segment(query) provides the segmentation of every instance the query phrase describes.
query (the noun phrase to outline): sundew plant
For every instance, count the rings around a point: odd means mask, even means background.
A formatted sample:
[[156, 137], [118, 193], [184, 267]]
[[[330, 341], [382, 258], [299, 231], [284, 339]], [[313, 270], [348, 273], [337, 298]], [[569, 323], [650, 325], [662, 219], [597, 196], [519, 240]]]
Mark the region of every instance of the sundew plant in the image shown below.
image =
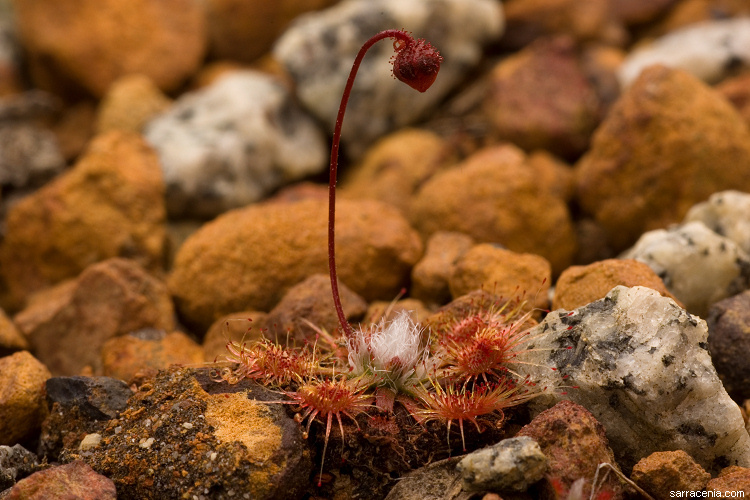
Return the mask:
[[[334, 423], [344, 438], [344, 420], [359, 428], [356, 416], [364, 414], [384, 426], [397, 426], [391, 417], [397, 406], [402, 406], [415, 423], [424, 425], [434, 420], [445, 424], [449, 451], [452, 447], [451, 426], [457, 425], [465, 452], [464, 423], [472, 424], [481, 432], [480, 417], [493, 414], [502, 416], [503, 410], [525, 402], [546, 390], [519, 376], [513, 368], [525, 348], [533, 321], [521, 303], [506, 302], [502, 305], [480, 301], [468, 312], [458, 317], [450, 315], [428, 329], [416, 323], [409, 312], [401, 312], [393, 319], [355, 328], [347, 322], [339, 296], [335, 257], [335, 201], [339, 143], [345, 111], [357, 71], [368, 49], [381, 39], [394, 39], [393, 76], [421, 93], [427, 91], [438, 75], [442, 58], [436, 49], [423, 39], [416, 40], [403, 30], [385, 30], [367, 40], [356, 56], [344, 90], [334, 130], [330, 162], [328, 241], [329, 267], [334, 305], [340, 324], [340, 331], [329, 333], [321, 330], [314, 346], [289, 347], [264, 339], [248, 345], [243, 342], [229, 342], [225, 359], [230, 365], [219, 372], [219, 378], [233, 384], [250, 378], [282, 392], [288, 398], [283, 403], [297, 406], [296, 420], [304, 425], [305, 438], [316, 420], [325, 427], [323, 458]], [[322, 458], [318, 486], [323, 476]]]

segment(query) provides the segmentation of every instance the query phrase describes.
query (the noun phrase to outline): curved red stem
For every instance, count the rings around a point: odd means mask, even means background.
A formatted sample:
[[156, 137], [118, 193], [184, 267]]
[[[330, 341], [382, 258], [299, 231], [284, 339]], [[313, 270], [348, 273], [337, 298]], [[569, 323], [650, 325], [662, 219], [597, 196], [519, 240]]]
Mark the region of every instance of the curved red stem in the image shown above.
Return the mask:
[[341, 302], [338, 286], [335, 258], [335, 191], [337, 176], [339, 146], [344, 115], [357, 72], [366, 53], [375, 43], [386, 38], [396, 38], [404, 41], [407, 46], [415, 41], [408, 33], [401, 30], [385, 30], [375, 35], [366, 41], [359, 51], [355, 59], [344, 90], [335, 124], [331, 150], [330, 165], [329, 194], [328, 246], [329, 262], [329, 268], [334, 304], [339, 321], [346, 337], [351, 337], [354, 332], [346, 319]]

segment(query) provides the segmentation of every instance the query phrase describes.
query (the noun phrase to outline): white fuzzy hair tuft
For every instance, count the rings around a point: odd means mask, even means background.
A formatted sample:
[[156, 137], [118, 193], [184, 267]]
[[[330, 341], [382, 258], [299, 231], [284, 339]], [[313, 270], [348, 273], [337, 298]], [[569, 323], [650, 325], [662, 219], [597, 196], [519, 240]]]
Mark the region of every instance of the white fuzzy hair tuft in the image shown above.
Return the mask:
[[348, 359], [353, 375], [371, 377], [376, 385], [388, 385], [397, 391], [404, 391], [425, 377], [427, 373], [428, 350], [423, 339], [423, 332], [420, 326], [413, 321], [409, 311], [400, 311], [394, 320], [388, 322], [384, 320], [368, 329], [358, 329], [348, 343]]

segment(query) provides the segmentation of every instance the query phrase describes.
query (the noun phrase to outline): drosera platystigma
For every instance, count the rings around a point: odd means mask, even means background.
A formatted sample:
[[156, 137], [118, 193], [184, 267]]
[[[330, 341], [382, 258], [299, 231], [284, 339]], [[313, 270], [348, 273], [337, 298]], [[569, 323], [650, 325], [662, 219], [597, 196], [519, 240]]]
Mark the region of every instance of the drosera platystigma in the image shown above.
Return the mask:
[[457, 422], [465, 451], [464, 422], [469, 421], [481, 432], [480, 417], [492, 414], [502, 419], [503, 410], [522, 403], [543, 392], [533, 382], [519, 376], [511, 367], [518, 353], [523, 351], [533, 322], [520, 301], [510, 305], [483, 304], [448, 323], [449, 333], [434, 325], [419, 325], [407, 310], [367, 326], [352, 327], [347, 321], [339, 295], [335, 253], [335, 196], [339, 146], [345, 110], [357, 71], [368, 49], [382, 39], [394, 39], [393, 76], [421, 92], [427, 91], [437, 76], [443, 58], [427, 41], [415, 39], [404, 30], [385, 30], [368, 39], [357, 54], [344, 90], [334, 130], [330, 162], [328, 236], [328, 257], [333, 302], [340, 326], [339, 332], [327, 332], [310, 324], [317, 333], [315, 342], [296, 347], [262, 339], [249, 343], [228, 342], [226, 360], [238, 366], [220, 370], [218, 377], [230, 383], [246, 378], [275, 388], [288, 399], [266, 402], [297, 405], [296, 421], [305, 425], [304, 436], [309, 434], [314, 420], [325, 426], [318, 485], [322, 484], [325, 455], [335, 418], [344, 443], [345, 426], [351, 423], [361, 429], [357, 417], [363, 414], [399, 431], [394, 405], [399, 402], [416, 428], [426, 431], [425, 423], [437, 421], [447, 426], [449, 454], [451, 425]]
[[358, 70], [367, 51], [380, 40], [391, 38], [395, 39], [393, 46], [396, 54], [392, 59], [394, 77], [421, 92], [427, 91], [437, 77], [443, 59], [439, 52], [423, 39], [416, 40], [404, 30], [385, 30], [373, 36], [364, 43], [356, 56], [344, 89], [334, 128], [329, 169], [329, 205], [328, 238], [329, 272], [335, 309], [341, 326], [347, 339], [352, 337], [354, 333], [345, 316], [339, 293], [335, 256], [335, 222], [336, 190], [339, 150], [343, 122], [348, 102]]
[[[344, 313], [338, 288], [335, 255], [335, 221], [336, 189], [339, 149], [344, 116], [356, 75], [367, 51], [377, 42], [384, 39], [394, 39], [393, 76], [420, 92], [425, 92], [436, 79], [443, 59], [439, 52], [423, 39], [416, 40], [404, 30], [385, 30], [373, 36], [364, 43], [356, 56], [344, 89], [334, 128], [330, 160], [328, 241], [329, 269], [334, 306], [349, 349], [349, 363], [352, 368], [361, 372], [354, 375], [364, 376], [367, 369], [377, 379], [385, 376], [396, 393], [414, 373], [416, 365], [426, 357], [419, 349], [421, 342], [421, 332], [408, 315], [402, 315], [389, 324], [383, 323], [369, 332], [360, 331], [358, 336], [349, 324]], [[328, 435], [327, 431], [323, 452], [327, 447]], [[323, 459], [321, 459], [321, 477], [323, 469]], [[330, 416], [328, 422], [330, 428]]]

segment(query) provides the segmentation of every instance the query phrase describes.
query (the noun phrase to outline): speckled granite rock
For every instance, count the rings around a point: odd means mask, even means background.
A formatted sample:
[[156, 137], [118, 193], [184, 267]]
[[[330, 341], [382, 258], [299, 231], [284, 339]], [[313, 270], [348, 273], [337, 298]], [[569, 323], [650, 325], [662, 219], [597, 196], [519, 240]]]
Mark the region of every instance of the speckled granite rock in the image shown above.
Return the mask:
[[548, 460], [535, 440], [527, 436], [521, 436], [503, 440], [491, 446], [472, 452], [461, 459], [456, 468], [461, 473], [463, 484], [463, 489], [467, 491], [501, 491], [505, 490], [516, 491], [526, 491], [530, 485], [542, 479], [547, 471], [548, 467]]
[[208, 495], [212, 498], [242, 497], [245, 493], [252, 498], [298, 498], [308, 482], [311, 471], [310, 451], [302, 438], [302, 428], [287, 415], [282, 405], [261, 403], [253, 400], [270, 401], [280, 398], [277, 394], [247, 381], [234, 385], [212, 382], [206, 370], [171, 369], [160, 374], [131, 397], [127, 408], [101, 432], [102, 438], [98, 445], [86, 451], [71, 447], [64, 451], [62, 460], [83, 459], [96, 470], [114, 480], [119, 500], [169, 498], [181, 495]]
[[54, 135], [51, 131], [32, 124], [5, 123], [0, 120], [0, 149], [3, 153], [0, 157], [0, 185], [17, 188], [24, 187], [39, 186], [64, 170], [65, 162]]
[[201, 5], [190, 0], [168, 0], [157, 2], [138, 0], [124, 4], [116, 0], [88, 0], [69, 5], [41, 0], [13, 2], [21, 40], [26, 51], [33, 81], [40, 87], [65, 93], [72, 87], [85, 90], [98, 97], [103, 96], [109, 85], [120, 76], [130, 73], [148, 74], [162, 90], [175, 90], [202, 62], [206, 43], [204, 14]]
[[719, 21], [734, 18], [742, 18], [750, 15], [750, 5], [743, 0], [683, 0], [676, 3], [658, 24], [651, 29], [652, 33], [662, 34], [671, 32], [706, 21]]
[[[60, 112], [62, 104], [58, 98], [49, 92], [37, 89], [28, 89], [30, 90], [20, 91], [11, 95], [3, 96], [0, 100], [0, 121], [9, 123], [36, 122], [53, 119], [54, 115]], [[4, 22], [0, 16], [0, 25]]]
[[606, 428], [608, 438], [619, 464], [628, 470], [641, 458], [665, 449], [683, 449], [710, 473], [729, 465], [747, 466], [750, 462], [750, 440], [738, 407], [728, 396], [711, 362], [707, 349], [707, 328], [705, 322], [681, 309], [671, 300], [648, 288], [617, 286], [603, 299], [573, 311], [554, 310], [531, 333], [533, 350], [525, 353], [521, 358], [532, 364], [518, 366], [521, 373], [528, 372], [542, 387], [574, 386], [579, 388], [560, 390], [568, 394], [550, 393], [537, 398], [529, 404], [538, 411], [562, 399], [570, 399], [587, 408]]
[[233, 72], [219, 79], [208, 87], [182, 95], [168, 111], [155, 117], [145, 127], [144, 135], [158, 152], [167, 187], [167, 209], [172, 216], [213, 217], [224, 211], [258, 201], [283, 184], [323, 170], [327, 163], [327, 145], [323, 134], [316, 123], [295, 103], [291, 94], [279, 80], [261, 72], [247, 70]]
[[414, 198], [409, 216], [416, 229], [426, 237], [438, 231], [454, 231], [466, 233], [479, 242], [500, 243], [514, 252], [540, 254], [552, 264], [553, 272], [560, 272], [570, 264], [576, 247], [575, 236], [570, 214], [562, 194], [552, 182], [539, 180], [556, 178], [555, 167], [547, 162], [530, 161], [530, 157], [512, 145], [501, 145], [482, 149], [454, 167], [438, 174], [425, 183]]
[[19, 444], [12, 446], [0, 445], [0, 493], [13, 486], [18, 481], [24, 478], [34, 472], [39, 468], [39, 461], [36, 455]]
[[12, 355], [0, 358], [0, 371], [3, 375], [0, 379], [0, 445], [13, 445], [24, 439], [31, 437], [39, 428], [44, 417], [44, 382], [50, 378], [50, 372], [46, 367], [27, 351], [21, 351]]
[[3, 500], [19, 500], [49, 498], [56, 498], [62, 500], [116, 500], [118, 497], [114, 483], [109, 479], [97, 473], [88, 465], [82, 461], [75, 461], [68, 464], [55, 466], [45, 470], [37, 472], [17, 483]]
[[461, 457], [451, 458], [431, 463], [404, 476], [389, 492], [385, 500], [420, 500], [424, 499], [439, 500], [469, 500], [475, 493], [462, 491], [462, 481], [460, 473], [455, 468]]
[[542, 149], [566, 158], [576, 158], [587, 148], [592, 132], [599, 122], [600, 104], [594, 87], [585, 73], [581, 59], [571, 38], [558, 37], [550, 39], [542, 39], [499, 62], [489, 74], [488, 90], [482, 107], [492, 125], [491, 133], [502, 141], [508, 141], [528, 151]]
[[648, 232], [641, 236], [634, 246], [621, 255], [622, 258], [634, 259], [646, 263], [662, 279], [667, 289], [679, 299], [688, 311], [702, 317], [706, 316], [711, 305], [720, 300], [750, 288], [750, 257], [731, 240], [712, 231], [699, 221], [671, 227], [667, 230], [656, 230]]
[[[518, 436], [527, 436], [535, 440], [548, 460], [548, 470], [540, 486], [540, 494], [542, 499], [556, 499], [572, 490], [575, 483], [583, 479], [583, 484], [578, 487], [586, 499], [591, 490], [593, 477], [599, 464], [605, 462], [616, 466], [603, 426], [587, 409], [571, 401], [563, 400], [551, 408], [540, 413], [528, 424], [519, 431]], [[602, 491], [607, 491], [613, 499], [621, 499], [623, 493], [618, 481], [611, 475], [602, 485]]]
[[577, 199], [584, 212], [593, 216], [606, 232], [608, 242], [617, 251], [623, 250], [634, 242], [643, 232], [680, 221], [694, 204], [703, 201], [716, 192], [728, 189], [750, 191], [750, 133], [747, 126], [734, 108], [719, 95], [696, 78], [681, 70], [657, 66], [646, 69], [613, 106], [594, 134], [590, 150], [576, 163]]
[[644, 286], [658, 291], [661, 295], [674, 298], [657, 274], [645, 263], [630, 259], [607, 259], [584, 266], [571, 266], [562, 273], [556, 282], [552, 304], [552, 309], [563, 309], [572, 310], [604, 297], [613, 288], [618, 285], [629, 286]]
[[651, 494], [657, 500], [664, 500], [675, 497], [669, 492], [684, 491], [702, 491], [712, 477], [683, 450], [656, 452], [640, 460], [633, 468], [630, 478], [640, 487]]
[[532, 302], [530, 306], [546, 309], [548, 305], [547, 292], [550, 286], [551, 276], [551, 267], [547, 260], [537, 255], [513, 252], [495, 245], [486, 243], [475, 245], [464, 253], [456, 262], [449, 280], [449, 285], [452, 296], [457, 298], [478, 289], [485, 290], [499, 296], [512, 300], [523, 296]]
[[631, 84], [646, 67], [656, 64], [682, 69], [707, 82], [716, 82], [740, 64], [750, 67], [750, 19], [736, 18], [701, 22], [669, 33], [656, 41], [629, 54], [619, 71], [619, 78], [623, 86]]
[[352, 92], [342, 135], [347, 152], [356, 157], [374, 140], [385, 133], [413, 122], [435, 106], [463, 76], [465, 71], [479, 62], [482, 45], [501, 36], [503, 24], [502, 5], [490, 0], [348, 0], [323, 11], [302, 16], [277, 40], [273, 53], [287, 69], [296, 83], [298, 97], [322, 122], [333, 126], [344, 86], [356, 54], [361, 46], [368, 38], [385, 29], [402, 28], [413, 32], [416, 37], [428, 39], [444, 56], [439, 76], [428, 92], [421, 94], [393, 79], [386, 63], [393, 53], [392, 44], [385, 40], [370, 50], [358, 73], [357, 83]]
[[709, 332], [708, 343], [713, 363], [725, 388], [732, 398], [739, 403], [746, 399], [750, 399], [750, 360], [747, 355], [750, 350], [750, 290], [715, 303], [710, 309], [706, 319]]
[[732, 190], [714, 193], [708, 200], [694, 205], [685, 216], [683, 223], [687, 223], [696, 221], [701, 222], [710, 229], [721, 236], [728, 238], [738, 245], [744, 252], [750, 255], [750, 219], [747, 214], [750, 213], [750, 194]]
[[17, 326], [28, 338], [38, 356], [55, 375], [77, 375], [88, 366], [96, 375], [101, 373], [101, 348], [108, 339], [143, 328], [174, 329], [174, 309], [165, 284], [150, 275], [134, 262], [124, 259], [110, 259], [89, 267], [77, 278], [37, 294], [34, 301], [13, 318]]
[[13, 298], [21, 305], [29, 294], [75, 276], [91, 264], [112, 257], [127, 257], [152, 270], [161, 268], [165, 252], [165, 231], [164, 186], [157, 156], [138, 135], [112, 132], [95, 138], [85, 154], [73, 168], [16, 204], [8, 211], [6, 236], [0, 247], [0, 268]]
[[[5, 96], [2, 91], [3, 81], [3, 69], [0, 61], [0, 150], [0, 186], [6, 201], [5, 206], [0, 205], [0, 217], [4, 218], [6, 210], [13, 204], [13, 197], [21, 198], [25, 194], [47, 182], [65, 169], [66, 163], [55, 134], [44, 125], [54, 119], [55, 115], [60, 109], [60, 101], [49, 93], [35, 89], [24, 91], [19, 89], [17, 93]], [[3, 25], [6, 21], [0, 12], [0, 60], [2, 59], [2, 44], [8, 40], [3, 38]]]
[[[295, 202], [280, 202], [256, 205], [232, 211], [206, 224], [183, 244], [176, 257], [169, 285], [179, 311], [191, 322], [204, 328], [223, 315], [242, 310], [271, 310], [288, 289], [312, 274], [327, 272], [327, 201], [312, 199]], [[366, 300], [391, 299], [399, 292], [422, 253], [422, 244], [418, 235], [396, 209], [380, 202], [340, 200], [337, 204], [336, 238], [338, 278]]]

